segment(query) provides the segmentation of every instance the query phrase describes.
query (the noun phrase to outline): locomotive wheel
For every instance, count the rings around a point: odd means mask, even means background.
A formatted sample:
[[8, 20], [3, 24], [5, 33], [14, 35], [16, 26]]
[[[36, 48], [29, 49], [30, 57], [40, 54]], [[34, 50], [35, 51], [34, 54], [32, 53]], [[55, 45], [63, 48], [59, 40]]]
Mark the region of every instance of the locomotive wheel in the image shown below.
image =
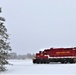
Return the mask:
[[64, 61], [65, 64], [67, 64], [67, 61]]

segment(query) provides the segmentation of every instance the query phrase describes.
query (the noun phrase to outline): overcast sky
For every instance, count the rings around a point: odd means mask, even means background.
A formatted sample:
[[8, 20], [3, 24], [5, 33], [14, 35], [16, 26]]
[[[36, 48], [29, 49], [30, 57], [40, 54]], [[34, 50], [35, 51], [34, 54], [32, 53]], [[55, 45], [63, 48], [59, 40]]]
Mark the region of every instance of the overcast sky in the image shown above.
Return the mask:
[[8, 33], [12, 35], [10, 35], [10, 39], [9, 41], [11, 42], [12, 50], [13, 52], [17, 52], [18, 54], [22, 54], [33, 53], [38, 52], [40, 49], [54, 47], [72, 47], [76, 46], [76, 0], [0, 0], [0, 7], [2, 7], [2, 13], [0, 15], [1, 16], [5, 17], [6, 21], [5, 24], [8, 30]]

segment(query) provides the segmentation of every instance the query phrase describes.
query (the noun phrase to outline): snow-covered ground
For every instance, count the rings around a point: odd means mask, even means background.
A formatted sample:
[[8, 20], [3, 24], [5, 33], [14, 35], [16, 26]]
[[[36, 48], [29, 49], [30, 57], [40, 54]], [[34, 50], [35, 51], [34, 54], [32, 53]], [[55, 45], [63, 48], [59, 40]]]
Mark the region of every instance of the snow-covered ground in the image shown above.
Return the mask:
[[70, 75], [76, 75], [76, 64], [60, 64], [56, 63], [44, 64], [34, 64], [33, 65], [32, 60], [9, 60], [10, 63], [14, 65], [13, 66], [11, 65], [6, 65], [8, 69], [7, 71], [3, 72], [0, 73], [0, 75], [31, 75], [29, 74], [34, 75], [65, 75], [63, 74]]

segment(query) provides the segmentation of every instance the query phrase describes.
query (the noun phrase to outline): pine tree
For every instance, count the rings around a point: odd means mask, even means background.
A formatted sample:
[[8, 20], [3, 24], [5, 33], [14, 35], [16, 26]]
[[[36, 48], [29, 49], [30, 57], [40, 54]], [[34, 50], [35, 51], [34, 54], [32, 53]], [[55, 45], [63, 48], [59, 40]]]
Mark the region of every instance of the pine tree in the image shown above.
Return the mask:
[[[7, 69], [3, 66], [6, 64], [9, 64], [8, 60], [7, 62], [8, 53], [11, 49], [10, 44], [9, 46], [10, 43], [8, 41], [9, 35], [7, 34], [7, 30], [4, 24], [5, 20], [5, 18], [1, 17], [0, 18], [0, 71], [5, 71]], [[0, 7], [0, 14], [2, 12]]]

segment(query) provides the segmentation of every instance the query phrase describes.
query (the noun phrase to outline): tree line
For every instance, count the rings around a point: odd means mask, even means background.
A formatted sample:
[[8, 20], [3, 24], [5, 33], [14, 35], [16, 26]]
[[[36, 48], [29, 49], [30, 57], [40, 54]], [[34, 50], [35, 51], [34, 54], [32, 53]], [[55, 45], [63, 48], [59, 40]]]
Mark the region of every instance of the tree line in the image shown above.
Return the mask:
[[8, 54], [8, 59], [19, 59], [17, 60], [23, 59], [21, 60], [29, 59], [33, 59], [35, 56], [35, 54], [28, 53], [24, 55], [18, 55], [17, 53], [13, 52]]

